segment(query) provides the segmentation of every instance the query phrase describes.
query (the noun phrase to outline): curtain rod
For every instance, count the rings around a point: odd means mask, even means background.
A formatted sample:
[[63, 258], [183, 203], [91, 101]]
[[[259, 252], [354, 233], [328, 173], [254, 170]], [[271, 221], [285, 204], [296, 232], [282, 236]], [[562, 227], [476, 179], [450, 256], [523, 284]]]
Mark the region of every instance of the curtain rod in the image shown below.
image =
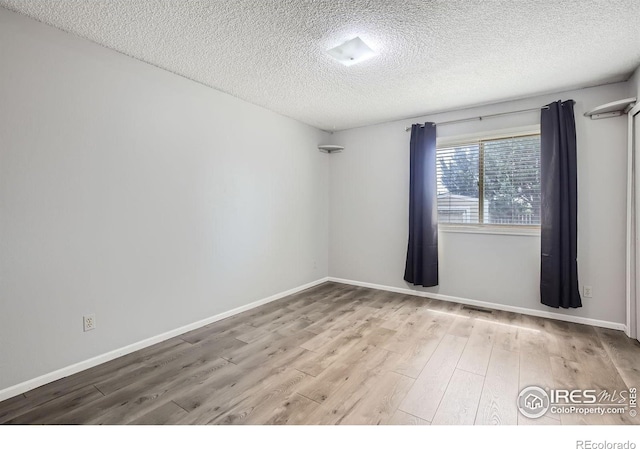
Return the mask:
[[[434, 124], [439, 126], [449, 124], [466, 122], [471, 121], [480, 120], [480, 121], [486, 118], [490, 118], [507, 115], [529, 112], [534, 111], [538, 111], [542, 109], [549, 109], [548, 105], [541, 108], [538, 107], [520, 110], [500, 113], [491, 114], [463, 119], [453, 120], [441, 122]], [[405, 127], [405, 131], [411, 131], [411, 126]]]

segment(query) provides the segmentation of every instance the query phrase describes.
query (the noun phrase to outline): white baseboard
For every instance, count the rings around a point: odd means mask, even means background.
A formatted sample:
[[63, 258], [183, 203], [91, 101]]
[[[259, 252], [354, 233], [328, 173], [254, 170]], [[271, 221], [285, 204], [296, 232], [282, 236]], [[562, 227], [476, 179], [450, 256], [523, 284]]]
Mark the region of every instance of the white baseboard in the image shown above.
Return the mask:
[[317, 280], [236, 308], [175, 329], [100, 355], [54, 371], [16, 385], [0, 390], [0, 402], [26, 392], [38, 387], [112, 360], [125, 355], [161, 342], [198, 328], [285, 297], [328, 281], [327, 277]]
[[539, 317], [546, 318], [587, 325], [617, 330], [625, 330], [625, 324], [576, 316], [519, 307], [470, 299], [413, 290], [412, 289], [395, 287], [350, 280], [332, 277], [328, 277], [328, 281], [381, 290], [417, 296], [457, 303], [481, 307]]

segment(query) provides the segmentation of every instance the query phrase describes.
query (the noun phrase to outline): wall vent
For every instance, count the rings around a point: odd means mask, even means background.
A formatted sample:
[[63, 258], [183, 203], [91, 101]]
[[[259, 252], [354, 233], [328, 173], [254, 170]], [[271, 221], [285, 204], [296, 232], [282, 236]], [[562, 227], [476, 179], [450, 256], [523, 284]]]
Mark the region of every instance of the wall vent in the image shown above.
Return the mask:
[[461, 308], [464, 310], [467, 310], [484, 313], [488, 314], [492, 314], [494, 310], [479, 307], [467, 305], [465, 305]]

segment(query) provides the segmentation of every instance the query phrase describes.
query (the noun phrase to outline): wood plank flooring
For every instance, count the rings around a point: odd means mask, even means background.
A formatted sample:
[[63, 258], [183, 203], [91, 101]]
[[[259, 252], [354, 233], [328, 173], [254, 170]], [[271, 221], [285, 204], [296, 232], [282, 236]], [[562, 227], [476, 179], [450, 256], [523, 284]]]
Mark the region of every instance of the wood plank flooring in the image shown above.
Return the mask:
[[547, 415], [537, 420], [524, 418], [515, 408], [519, 390], [532, 384], [547, 388], [590, 388], [616, 390], [640, 387], [640, 343], [629, 339], [621, 332], [497, 311], [490, 313], [469, 310], [457, 304], [333, 283], [327, 283], [229, 318], [49, 384], [0, 403], [0, 424], [390, 424], [394, 425], [479, 424], [534, 425], [547, 424], [639, 424], [638, 419], [625, 415]]

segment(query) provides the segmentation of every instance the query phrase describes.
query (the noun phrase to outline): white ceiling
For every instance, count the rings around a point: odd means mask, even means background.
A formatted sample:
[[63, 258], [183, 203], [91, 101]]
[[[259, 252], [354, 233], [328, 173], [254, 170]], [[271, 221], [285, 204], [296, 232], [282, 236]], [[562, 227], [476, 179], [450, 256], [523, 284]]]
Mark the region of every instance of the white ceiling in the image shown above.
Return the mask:
[[[640, 0], [427, 1], [423, 0], [217, 0], [0, 0], [0, 5], [277, 112], [322, 129], [335, 130], [481, 104], [627, 79], [640, 60]], [[356, 66], [345, 67], [329, 57], [324, 51], [358, 35], [380, 54]]]

